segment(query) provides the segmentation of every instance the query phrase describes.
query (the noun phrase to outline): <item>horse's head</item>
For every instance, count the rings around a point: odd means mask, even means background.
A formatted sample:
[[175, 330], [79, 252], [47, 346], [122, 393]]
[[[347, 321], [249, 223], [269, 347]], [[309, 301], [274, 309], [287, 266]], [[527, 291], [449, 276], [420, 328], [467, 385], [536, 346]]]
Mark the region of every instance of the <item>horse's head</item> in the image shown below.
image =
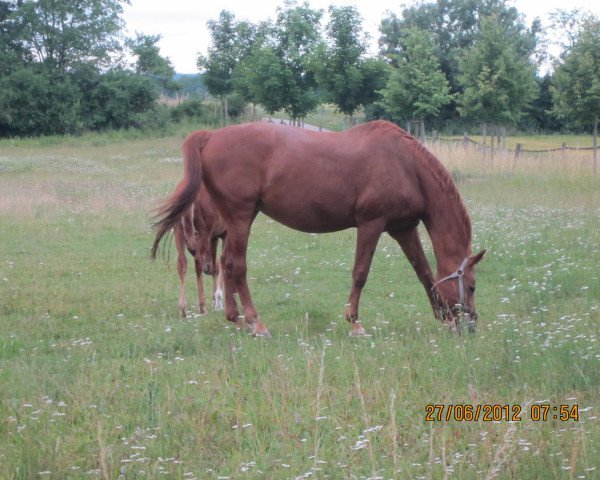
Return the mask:
[[436, 315], [440, 320], [451, 328], [460, 332], [460, 322], [462, 317], [466, 320], [469, 332], [474, 332], [477, 320], [474, 297], [476, 284], [474, 267], [482, 258], [486, 250], [483, 250], [476, 255], [465, 257], [458, 267], [456, 271], [446, 276], [436, 279], [431, 289], [436, 303]]

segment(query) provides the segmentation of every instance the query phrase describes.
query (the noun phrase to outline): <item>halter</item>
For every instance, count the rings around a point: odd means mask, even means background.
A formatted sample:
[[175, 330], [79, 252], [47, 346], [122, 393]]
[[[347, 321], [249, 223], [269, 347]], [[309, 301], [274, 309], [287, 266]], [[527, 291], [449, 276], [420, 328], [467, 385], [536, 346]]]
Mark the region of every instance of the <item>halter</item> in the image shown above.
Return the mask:
[[443, 282], [457, 278], [458, 279], [459, 293], [459, 303], [455, 304], [452, 309], [447, 308], [447, 311], [457, 311], [459, 316], [466, 315], [468, 320], [469, 330], [474, 329], [474, 321], [476, 318], [473, 311], [466, 305], [465, 301], [464, 276], [465, 269], [470, 258], [467, 255], [463, 260], [457, 270], [451, 274], [439, 280], [431, 286], [431, 291], [435, 296], [441, 311], [442, 309], [439, 304], [437, 288]]

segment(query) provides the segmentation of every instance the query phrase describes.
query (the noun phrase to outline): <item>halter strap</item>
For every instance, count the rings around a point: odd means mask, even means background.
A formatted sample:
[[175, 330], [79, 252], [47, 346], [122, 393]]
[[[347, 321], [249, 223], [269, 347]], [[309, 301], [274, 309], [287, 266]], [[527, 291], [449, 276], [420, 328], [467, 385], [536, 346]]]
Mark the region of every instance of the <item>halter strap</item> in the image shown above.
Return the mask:
[[463, 279], [464, 275], [464, 271], [469, 260], [468, 256], [463, 259], [463, 260], [457, 270], [451, 274], [439, 280], [430, 288], [433, 293], [435, 289], [437, 289], [438, 285], [446, 281], [451, 279], [458, 278], [460, 301], [460, 307], [463, 308], [465, 307], [465, 302], [464, 281]]

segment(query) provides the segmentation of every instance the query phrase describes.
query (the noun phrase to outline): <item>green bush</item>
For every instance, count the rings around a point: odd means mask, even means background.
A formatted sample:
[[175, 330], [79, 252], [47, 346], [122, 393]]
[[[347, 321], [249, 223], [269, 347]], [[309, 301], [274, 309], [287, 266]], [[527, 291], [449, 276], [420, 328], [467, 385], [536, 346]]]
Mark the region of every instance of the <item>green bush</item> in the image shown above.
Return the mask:
[[68, 76], [49, 73], [37, 68], [27, 67], [15, 71], [0, 80], [0, 136], [28, 135], [36, 135], [43, 134], [48, 135], [69, 133], [80, 130], [83, 126], [79, 115], [80, 109], [80, 99], [79, 90]]
[[205, 111], [205, 107], [202, 101], [198, 99], [191, 99], [183, 102], [178, 105], [171, 110], [171, 118], [176, 122], [180, 122], [184, 120], [191, 119], [201, 119]]

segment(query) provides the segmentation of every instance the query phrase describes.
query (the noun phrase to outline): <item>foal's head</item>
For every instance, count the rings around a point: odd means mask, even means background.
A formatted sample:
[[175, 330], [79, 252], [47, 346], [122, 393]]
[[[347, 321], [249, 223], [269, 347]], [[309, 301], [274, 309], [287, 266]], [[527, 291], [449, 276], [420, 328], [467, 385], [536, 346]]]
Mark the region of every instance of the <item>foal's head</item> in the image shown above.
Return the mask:
[[474, 332], [478, 316], [475, 309], [475, 290], [476, 284], [474, 267], [483, 257], [485, 250], [483, 250], [476, 255], [465, 257], [461, 263], [455, 271], [449, 275], [436, 278], [432, 290], [433, 296], [436, 302], [437, 306], [436, 316], [452, 330], [460, 331], [461, 318], [465, 320], [470, 332]]
[[214, 258], [212, 254], [211, 241], [211, 237], [210, 233], [207, 233], [205, 229], [198, 232], [199, 239], [198, 243], [199, 249], [197, 257], [200, 261], [203, 273], [207, 275], [212, 275], [215, 273], [216, 267], [214, 263]]

